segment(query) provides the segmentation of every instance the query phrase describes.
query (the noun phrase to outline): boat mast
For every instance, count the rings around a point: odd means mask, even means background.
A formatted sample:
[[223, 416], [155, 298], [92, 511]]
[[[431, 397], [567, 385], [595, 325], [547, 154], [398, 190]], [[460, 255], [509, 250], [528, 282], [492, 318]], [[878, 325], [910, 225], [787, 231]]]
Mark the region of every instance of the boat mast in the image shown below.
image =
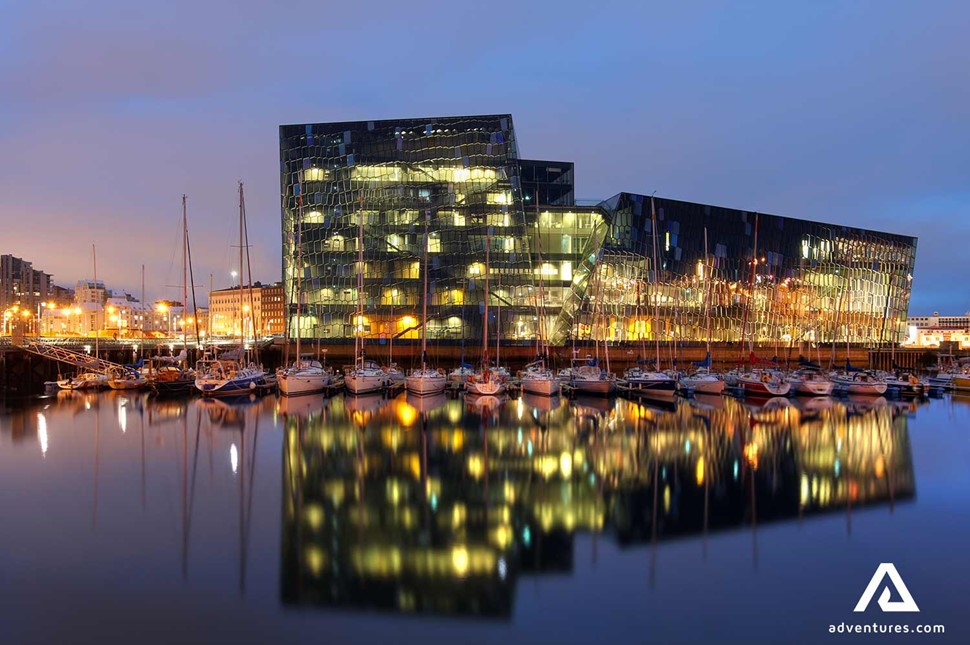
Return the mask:
[[[744, 340], [746, 332], [748, 315], [750, 303], [755, 287], [758, 260], [757, 255], [757, 245], [759, 218], [757, 213], [755, 213], [752, 266], [751, 281], [748, 296], [745, 301], [745, 307], [743, 317], [741, 335], [739, 346], [738, 364], [742, 364], [742, 359]], [[749, 343], [749, 351], [753, 353], [753, 338]]]
[[143, 355], [144, 342], [145, 316], [145, 266], [143, 263], [141, 266], [141, 316], [139, 328], [140, 332], [139, 357]]
[[537, 250], [539, 267], [538, 292], [535, 301], [536, 305], [537, 331], [536, 338], [537, 354], [542, 360], [542, 367], [548, 368], [545, 362], [546, 350], [544, 336], [544, 317], [543, 313], [544, 305], [544, 284], [542, 274], [542, 265], [543, 267], [541, 244], [541, 233], [538, 191], [536, 191], [536, 228]]
[[183, 275], [182, 286], [182, 325], [183, 347], [187, 352], [187, 332], [185, 324], [187, 305], [187, 206], [187, 198], [184, 193], [182, 196], [182, 226], [183, 230], [182, 259], [182, 271]]
[[423, 238], [423, 263], [422, 267], [423, 279], [422, 304], [422, 318], [421, 359], [422, 371], [426, 370], [427, 324], [428, 275], [428, 253], [429, 239], [428, 230], [430, 215], [430, 211], [425, 209], [424, 235]]
[[362, 327], [363, 307], [363, 275], [364, 267], [363, 244], [364, 240], [363, 231], [363, 190], [359, 192], [357, 255], [357, 294], [358, 298], [357, 309], [353, 326], [355, 341], [355, 366], [361, 369], [363, 368], [363, 359], [361, 352], [363, 343], [362, 336], [362, 329], [357, 328]]
[[[499, 289], [497, 299], [496, 333], [496, 368], [500, 367], [500, 348], [501, 326], [501, 290]], [[501, 286], [501, 273], [499, 273], [499, 287]]]
[[704, 234], [705, 273], [703, 277], [706, 282], [705, 289], [705, 314], [706, 336], [706, 351], [709, 358], [711, 351], [711, 331], [710, 308], [710, 296], [711, 274], [711, 268], [709, 262], [707, 227], [704, 227]]
[[486, 250], [484, 300], [483, 342], [482, 357], [482, 364], [483, 376], [488, 374], [489, 369], [488, 360], [488, 333], [489, 327], [488, 322], [489, 279], [490, 261], [490, 247], [491, 237], [489, 228], [486, 222]]
[[301, 365], [301, 331], [300, 327], [302, 310], [302, 280], [303, 268], [302, 245], [302, 231], [303, 209], [302, 182], [298, 183], [299, 190], [295, 241], [296, 243], [296, 266], [294, 267], [296, 312], [296, 323], [295, 327], [296, 341], [296, 348], [295, 365], [298, 370]]
[[[186, 219], [184, 228], [185, 234], [185, 252], [187, 260], [188, 274], [188, 280], [187, 284], [191, 284], [192, 306], [196, 346], [200, 349], [202, 344], [200, 334], [198, 308], [197, 304], [193, 269], [191, 255], [191, 248]], [[183, 307], [188, 307], [186, 302]], [[186, 357], [188, 356], [186, 351]]]
[[[92, 243], [93, 273], [94, 271], [94, 288], [97, 293], [98, 287], [97, 274], [96, 247]], [[100, 329], [95, 329], [95, 358], [100, 361], [99, 350], [99, 345]], [[99, 317], [98, 314], [103, 307], [103, 303], [101, 302], [101, 298], [99, 295], [97, 303], [98, 309], [96, 310], [95, 321], [97, 322]]]
[[655, 370], [660, 371], [660, 345], [659, 322], [659, 297], [658, 286], [659, 268], [657, 262], [657, 225], [655, 203], [653, 195], [651, 195], [651, 220], [652, 242], [652, 255], [653, 273], [652, 280], [653, 286], [654, 314], [654, 334], [655, 340], [656, 362]]
[[240, 330], [240, 363], [242, 363], [242, 350], [245, 344], [243, 288], [242, 285], [244, 273], [243, 270], [243, 184], [240, 180], [239, 185], [239, 308]]

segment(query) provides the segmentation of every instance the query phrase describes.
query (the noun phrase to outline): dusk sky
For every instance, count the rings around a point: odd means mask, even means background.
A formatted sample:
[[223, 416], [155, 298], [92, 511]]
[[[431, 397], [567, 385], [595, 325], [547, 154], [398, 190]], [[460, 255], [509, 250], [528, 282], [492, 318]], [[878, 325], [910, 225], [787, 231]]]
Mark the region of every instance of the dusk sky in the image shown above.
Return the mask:
[[3, 224], [0, 251], [28, 259], [65, 287], [92, 274], [91, 243], [98, 244], [98, 276], [110, 287], [140, 295], [140, 265], [146, 264], [147, 298], [179, 298], [180, 271], [180, 196], [187, 193], [196, 284], [227, 287], [236, 259], [237, 180], [245, 181], [255, 280], [276, 281], [281, 273], [278, 124], [463, 114], [512, 113], [522, 157], [575, 160], [578, 199], [605, 198], [623, 190], [919, 236], [911, 314], [970, 310], [965, 268], [970, 206], [970, 4], [963, 2], [642, 2], [334, 2], [172, 1], [160, 3], [0, 0], [0, 217]]

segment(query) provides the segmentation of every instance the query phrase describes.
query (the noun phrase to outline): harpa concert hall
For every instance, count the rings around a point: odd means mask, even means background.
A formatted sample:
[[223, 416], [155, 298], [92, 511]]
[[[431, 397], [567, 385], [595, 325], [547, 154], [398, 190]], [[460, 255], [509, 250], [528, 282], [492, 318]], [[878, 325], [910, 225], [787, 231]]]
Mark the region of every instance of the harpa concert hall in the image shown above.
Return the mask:
[[[357, 334], [374, 341], [420, 338], [425, 247], [427, 252], [427, 335], [437, 341], [481, 343], [486, 273], [489, 277], [489, 336], [529, 344], [539, 335], [554, 346], [587, 339], [627, 342], [663, 340], [776, 343], [850, 343], [874, 347], [904, 338], [917, 239], [908, 236], [623, 192], [595, 205], [578, 205], [575, 200], [573, 162], [520, 159], [510, 114], [291, 125], [280, 126], [283, 268], [291, 335], [298, 320], [303, 338], [348, 339]], [[295, 306], [299, 278], [302, 307]], [[361, 238], [363, 262], [357, 262]]]

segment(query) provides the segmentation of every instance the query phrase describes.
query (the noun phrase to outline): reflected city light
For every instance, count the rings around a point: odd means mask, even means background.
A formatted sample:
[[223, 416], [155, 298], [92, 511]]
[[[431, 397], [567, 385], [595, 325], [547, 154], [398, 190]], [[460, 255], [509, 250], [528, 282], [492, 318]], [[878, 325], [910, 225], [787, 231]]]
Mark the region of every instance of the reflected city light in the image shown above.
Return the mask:
[[238, 471], [238, 451], [237, 447], [234, 442], [230, 447], [230, 460], [232, 471], [235, 475]]
[[127, 433], [126, 432], [127, 419], [126, 404], [126, 400], [121, 398], [118, 402], [117, 411], [119, 426], [123, 434]]
[[[524, 399], [497, 403], [483, 428], [480, 409], [454, 398], [428, 402], [402, 396], [394, 399], [352, 400], [330, 407], [326, 418], [304, 418], [296, 435], [293, 416], [286, 417], [284, 483], [284, 505], [283, 594], [286, 602], [383, 608], [403, 612], [508, 615], [519, 577], [571, 568], [571, 546], [574, 534], [600, 532], [623, 544], [672, 539], [705, 531], [726, 531], [761, 522], [802, 518], [844, 507], [910, 499], [915, 492], [905, 416], [886, 404], [850, 405], [834, 401], [831, 407], [803, 412], [797, 405], [755, 404], [725, 397], [716, 408], [682, 400], [668, 410], [622, 400], [530, 402], [527, 413]], [[424, 420], [421, 433], [405, 431]]]
[[45, 458], [48, 450], [48, 437], [47, 420], [45, 416], [42, 412], [38, 412], [37, 417], [37, 422], [38, 438], [42, 453]]

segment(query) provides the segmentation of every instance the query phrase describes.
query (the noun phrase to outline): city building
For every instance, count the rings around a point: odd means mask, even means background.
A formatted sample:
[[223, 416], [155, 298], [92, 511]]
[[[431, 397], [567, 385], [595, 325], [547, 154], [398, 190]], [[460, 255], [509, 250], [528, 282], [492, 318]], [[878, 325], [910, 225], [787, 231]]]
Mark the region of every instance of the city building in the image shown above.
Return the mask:
[[4, 334], [21, 333], [35, 333], [40, 323], [41, 311], [52, 298], [53, 287], [50, 274], [34, 269], [31, 262], [9, 255], [0, 255], [0, 312], [3, 312]]
[[252, 284], [212, 291], [209, 297], [208, 320], [209, 333], [216, 337], [238, 337], [242, 332], [248, 338], [252, 338], [254, 334], [262, 337], [283, 333], [285, 329], [285, 312], [283, 287], [281, 283], [265, 285], [257, 281]]
[[[419, 337], [423, 286], [422, 261], [427, 250], [428, 306], [427, 335], [438, 341], [481, 341], [486, 253], [488, 245], [490, 330], [508, 341], [533, 342], [538, 334], [559, 345], [594, 338], [615, 342], [704, 341], [709, 330], [714, 340], [774, 344], [849, 342], [874, 346], [904, 339], [916, 245], [913, 237], [624, 192], [589, 207], [576, 204], [572, 162], [521, 160], [510, 115], [493, 115], [289, 125], [280, 126], [284, 285], [292, 327], [298, 319], [302, 336], [329, 339]], [[358, 246], [363, 245], [363, 292], [358, 294]], [[297, 239], [302, 243], [303, 268], [295, 269]], [[302, 280], [303, 305], [296, 307], [296, 278]]]
[[908, 346], [932, 348], [938, 348], [945, 345], [950, 345], [952, 349], [965, 349], [970, 348], [970, 312], [959, 316], [942, 316], [936, 311], [930, 316], [913, 316], [908, 319], [908, 334], [903, 344]]

